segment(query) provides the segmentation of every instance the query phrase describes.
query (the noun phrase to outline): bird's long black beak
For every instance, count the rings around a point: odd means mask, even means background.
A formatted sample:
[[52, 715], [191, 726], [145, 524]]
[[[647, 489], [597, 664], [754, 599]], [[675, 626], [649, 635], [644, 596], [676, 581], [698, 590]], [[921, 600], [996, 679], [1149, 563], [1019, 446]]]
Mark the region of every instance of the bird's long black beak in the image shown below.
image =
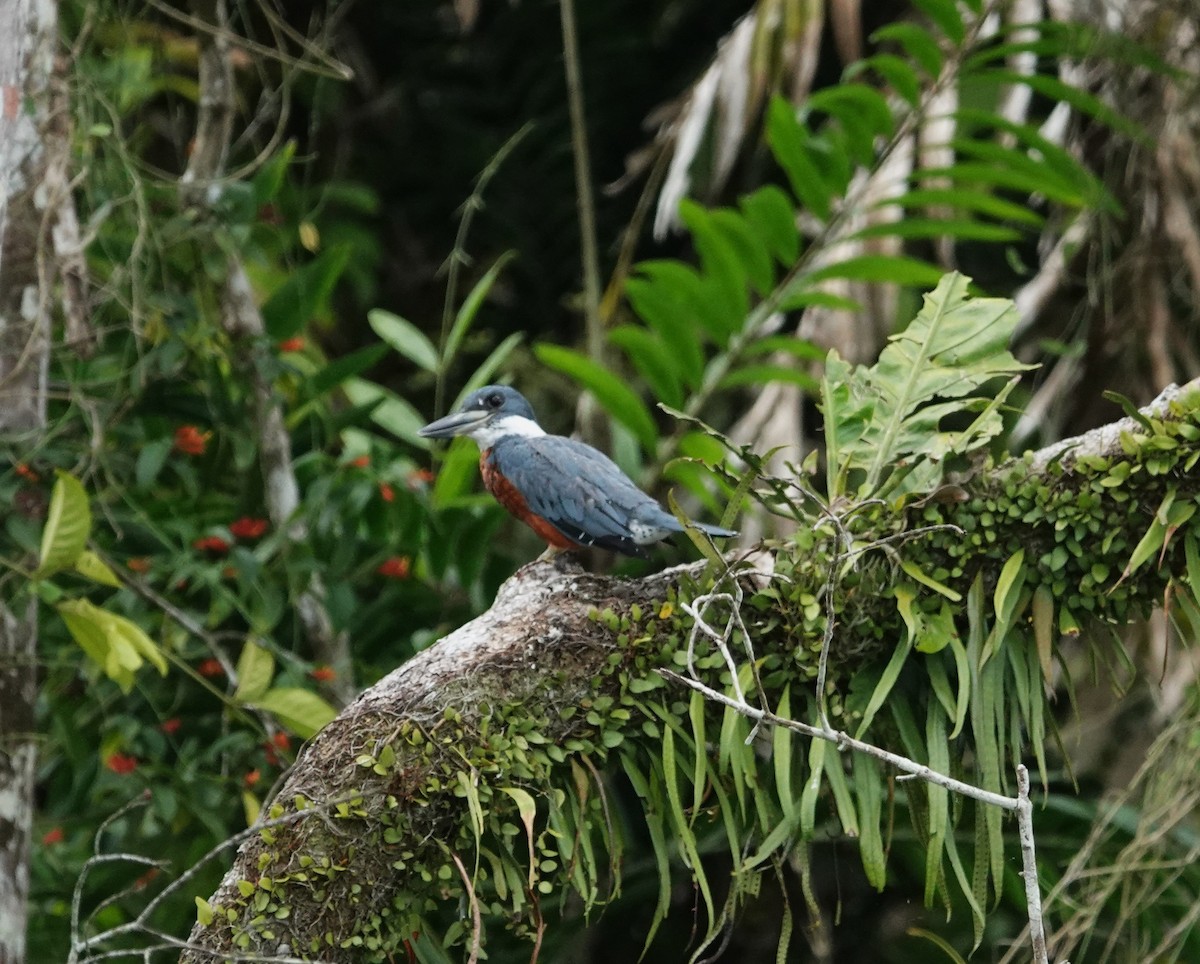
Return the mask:
[[468, 433], [474, 428], [491, 417], [491, 413], [483, 411], [472, 410], [468, 411], [452, 413], [425, 426], [418, 431], [419, 436], [426, 438], [450, 438]]

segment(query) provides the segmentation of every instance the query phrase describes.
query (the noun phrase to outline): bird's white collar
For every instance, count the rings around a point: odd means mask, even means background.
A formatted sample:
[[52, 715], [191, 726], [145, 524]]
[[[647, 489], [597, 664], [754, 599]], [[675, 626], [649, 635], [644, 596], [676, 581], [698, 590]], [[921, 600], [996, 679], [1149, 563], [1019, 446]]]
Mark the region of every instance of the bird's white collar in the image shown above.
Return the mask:
[[466, 434], [475, 441], [481, 450], [486, 450], [502, 438], [511, 436], [538, 437], [548, 434], [535, 421], [518, 415], [504, 415], [484, 422]]

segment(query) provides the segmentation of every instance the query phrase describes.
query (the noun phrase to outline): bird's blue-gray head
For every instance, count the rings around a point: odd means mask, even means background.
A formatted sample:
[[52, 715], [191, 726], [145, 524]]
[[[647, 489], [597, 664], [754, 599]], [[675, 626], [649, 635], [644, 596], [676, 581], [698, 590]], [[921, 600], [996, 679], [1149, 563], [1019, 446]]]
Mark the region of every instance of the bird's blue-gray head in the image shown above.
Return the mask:
[[421, 436], [427, 438], [449, 438], [461, 435], [468, 435], [483, 449], [488, 449], [497, 439], [511, 435], [538, 436], [545, 434], [538, 424], [531, 406], [521, 394], [511, 387], [494, 385], [481, 388], [471, 394], [457, 411], [433, 422], [418, 430]]

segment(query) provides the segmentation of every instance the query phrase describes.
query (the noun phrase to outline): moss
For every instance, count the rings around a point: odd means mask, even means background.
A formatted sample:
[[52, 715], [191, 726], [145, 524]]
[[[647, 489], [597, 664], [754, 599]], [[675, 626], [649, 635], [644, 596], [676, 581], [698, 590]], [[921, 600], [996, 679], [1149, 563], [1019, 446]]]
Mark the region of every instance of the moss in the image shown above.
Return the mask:
[[[212, 927], [228, 927], [238, 948], [268, 946], [280, 920], [290, 920], [310, 954], [352, 951], [336, 960], [397, 958], [441, 907], [474, 900], [486, 917], [502, 917], [517, 934], [538, 935], [550, 897], [556, 906], [573, 889], [586, 911], [608, 900], [614, 846], [598, 773], [618, 756], [647, 804], [647, 818], [662, 834], [673, 805], [661, 789], [683, 780], [686, 815], [673, 817], [675, 834], [691, 822], [717, 822], [716, 800], [725, 799], [733, 832], [769, 836], [771, 814], [793, 791], [780, 783], [803, 778], [806, 748], [787, 773], [746, 746], [747, 721], [671, 687], [656, 670], [684, 667], [691, 620], [681, 605], [711, 586], [685, 583], [629, 605], [599, 600], [582, 620], [600, 643], [580, 654], [567, 643], [554, 650], [564, 669], [547, 675], [507, 666], [474, 688], [488, 699], [450, 694], [436, 717], [357, 718], [352, 732], [377, 734], [347, 758], [325, 761], [327, 786], [347, 787], [338, 799], [318, 805], [314, 788], [277, 803], [253, 850], [257, 876], [240, 879]], [[990, 601], [1006, 563], [1023, 551], [1022, 580], [1006, 645], [1030, 647], [1028, 602], [1039, 586], [1050, 590], [1060, 633], [1077, 635], [1083, 614], [1116, 624], [1144, 612], [1160, 597], [1171, 572], [1184, 572], [1184, 541], [1200, 539], [1200, 514], [1172, 508], [1197, 505], [1200, 483], [1191, 472], [1199, 455], [1194, 411], [1183, 421], [1151, 420], [1149, 433], [1119, 437], [1119, 454], [1066, 455], [1045, 467], [1020, 458], [959, 484], [952, 500], [915, 499], [899, 507], [869, 505], [845, 514], [843, 534], [818, 517], [776, 556], [776, 578], [747, 593], [743, 611], [769, 702], [811, 719], [811, 683], [829, 618], [836, 626], [827, 711], [845, 728], [861, 718], [886, 660], [906, 633], [895, 596], [898, 583], [912, 586], [917, 612], [932, 621], [945, 611], [945, 595], [906, 576], [899, 563], [966, 599], [978, 576]], [[724, 658], [701, 636], [694, 650], [694, 667], [717, 687], [731, 684]], [[1139, 567], [1126, 566], [1165, 503], [1177, 519]], [[930, 701], [928, 677], [914, 673], [897, 679], [916, 705]], [[435, 938], [470, 941], [469, 930], [459, 922]], [[830, 609], [825, 602], [828, 572], [839, 571]], [[810, 821], [814, 799], [804, 798], [793, 812]], [[967, 638], [966, 606], [958, 606], [957, 633]], [[674, 763], [662, 758], [665, 739], [673, 746]], [[954, 693], [940, 694], [953, 716]], [[828, 779], [850, 765], [838, 759]], [[721, 750], [708, 761], [710, 742]]]

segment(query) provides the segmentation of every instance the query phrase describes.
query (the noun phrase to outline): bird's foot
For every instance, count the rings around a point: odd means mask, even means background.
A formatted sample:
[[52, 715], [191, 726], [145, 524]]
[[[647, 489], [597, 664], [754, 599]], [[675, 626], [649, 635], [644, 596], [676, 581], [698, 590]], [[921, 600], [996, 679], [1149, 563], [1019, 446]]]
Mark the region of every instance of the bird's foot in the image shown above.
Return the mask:
[[546, 550], [534, 560], [523, 565], [517, 572], [523, 574], [527, 571], [546, 564], [552, 565], [556, 572], [562, 572], [572, 569], [580, 568], [580, 564], [569, 549], [563, 549], [553, 546], [548, 546]]

